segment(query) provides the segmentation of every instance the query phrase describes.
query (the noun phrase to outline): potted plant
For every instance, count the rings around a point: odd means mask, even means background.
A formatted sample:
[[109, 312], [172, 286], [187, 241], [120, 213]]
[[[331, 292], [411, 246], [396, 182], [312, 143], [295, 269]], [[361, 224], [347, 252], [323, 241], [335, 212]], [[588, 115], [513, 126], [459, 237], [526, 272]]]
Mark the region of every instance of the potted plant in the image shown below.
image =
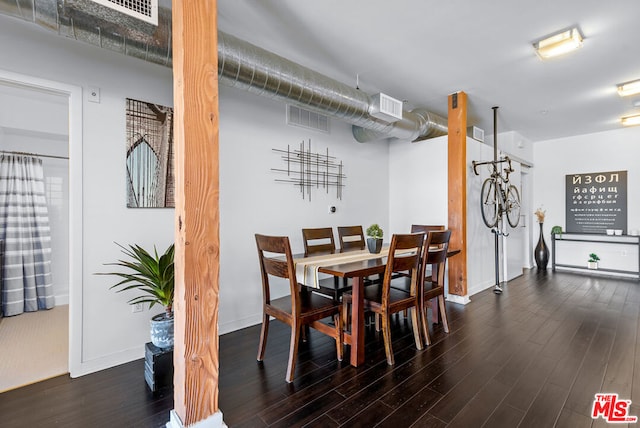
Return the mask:
[[154, 316], [151, 321], [151, 340], [154, 345], [160, 348], [168, 348], [173, 346], [174, 340], [173, 335], [174, 325], [173, 312], [174, 286], [174, 244], [171, 244], [163, 254], [159, 256], [155, 246], [153, 255], [138, 245], [129, 245], [128, 248], [116, 243], [128, 259], [106, 264], [110, 266], [117, 266], [127, 268], [129, 272], [117, 272], [99, 273], [103, 275], [112, 275], [122, 278], [120, 282], [110, 287], [118, 292], [133, 290], [142, 293], [128, 301], [130, 305], [149, 303], [149, 309], [158, 304], [164, 306], [165, 312]]
[[600, 260], [596, 253], [592, 253], [590, 255], [589, 253], [588, 268], [591, 269], [598, 269], [598, 261]]
[[557, 226], [553, 226], [551, 230], [551, 235], [561, 235], [563, 232], [562, 228], [563, 227], [555, 225]]
[[366, 229], [367, 241], [367, 246], [370, 253], [380, 253], [382, 248], [383, 238], [383, 231], [378, 224], [372, 224]]

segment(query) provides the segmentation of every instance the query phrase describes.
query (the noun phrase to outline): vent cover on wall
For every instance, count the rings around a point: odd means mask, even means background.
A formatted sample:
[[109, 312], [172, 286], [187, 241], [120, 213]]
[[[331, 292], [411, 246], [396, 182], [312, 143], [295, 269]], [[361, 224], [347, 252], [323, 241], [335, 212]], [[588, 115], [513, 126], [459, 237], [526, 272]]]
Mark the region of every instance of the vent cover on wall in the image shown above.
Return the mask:
[[484, 130], [475, 126], [473, 126], [467, 128], [467, 136], [481, 142], [484, 142]]
[[155, 25], [158, 25], [158, 0], [91, 0], [94, 2], [114, 10]]
[[317, 130], [325, 133], [329, 133], [329, 120], [328, 116], [316, 113], [293, 105], [287, 105], [287, 124]]
[[369, 113], [374, 117], [392, 123], [402, 119], [402, 111], [403, 105], [402, 101], [393, 98], [383, 93], [379, 93], [372, 96], [372, 111]]

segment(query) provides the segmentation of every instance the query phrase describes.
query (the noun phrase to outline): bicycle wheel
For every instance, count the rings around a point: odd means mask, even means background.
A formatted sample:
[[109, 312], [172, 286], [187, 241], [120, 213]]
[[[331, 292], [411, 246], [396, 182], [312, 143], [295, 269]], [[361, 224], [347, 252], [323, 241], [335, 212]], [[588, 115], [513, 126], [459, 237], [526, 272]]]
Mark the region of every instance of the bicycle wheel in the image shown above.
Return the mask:
[[519, 222], [520, 216], [520, 209], [521, 209], [519, 192], [516, 186], [512, 185], [509, 185], [507, 190], [506, 201], [506, 211], [507, 219], [509, 224], [512, 228], [516, 228]]
[[480, 201], [481, 205], [481, 211], [483, 220], [487, 227], [491, 228], [497, 226], [499, 211], [499, 195], [495, 180], [491, 178], [487, 178], [483, 183], [481, 190], [481, 197]]

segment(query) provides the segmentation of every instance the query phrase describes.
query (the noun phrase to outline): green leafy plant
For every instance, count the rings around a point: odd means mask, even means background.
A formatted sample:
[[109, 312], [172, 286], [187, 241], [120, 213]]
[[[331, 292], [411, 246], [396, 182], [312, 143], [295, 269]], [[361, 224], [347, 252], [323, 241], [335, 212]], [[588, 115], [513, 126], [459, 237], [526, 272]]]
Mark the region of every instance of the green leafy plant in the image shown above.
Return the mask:
[[108, 266], [118, 266], [126, 268], [131, 272], [118, 272], [98, 273], [102, 275], [113, 275], [123, 279], [109, 288], [112, 289], [117, 288], [116, 292], [135, 290], [143, 293], [127, 302], [130, 304], [149, 303], [149, 309], [158, 304], [164, 306], [167, 316], [173, 316], [174, 283], [174, 244], [171, 244], [163, 254], [159, 255], [154, 245], [154, 255], [137, 245], [129, 245], [128, 248], [116, 243], [129, 259], [106, 264]]
[[383, 237], [383, 231], [378, 224], [371, 224], [366, 230], [366, 235], [369, 237], [378, 239], [382, 239]]
[[550, 233], [553, 235], [558, 234], [562, 234], [563, 232], [562, 227], [560, 226], [553, 226]]
[[597, 262], [601, 259], [595, 253], [591, 253], [590, 255], [589, 253], [589, 262]]

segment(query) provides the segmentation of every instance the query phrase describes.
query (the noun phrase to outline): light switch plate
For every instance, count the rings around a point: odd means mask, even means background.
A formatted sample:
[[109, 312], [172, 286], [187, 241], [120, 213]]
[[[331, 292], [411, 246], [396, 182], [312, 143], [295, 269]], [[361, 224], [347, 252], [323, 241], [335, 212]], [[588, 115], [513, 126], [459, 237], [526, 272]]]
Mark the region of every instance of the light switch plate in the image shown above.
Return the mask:
[[89, 102], [100, 103], [100, 88], [96, 87], [88, 87], [88, 100]]

